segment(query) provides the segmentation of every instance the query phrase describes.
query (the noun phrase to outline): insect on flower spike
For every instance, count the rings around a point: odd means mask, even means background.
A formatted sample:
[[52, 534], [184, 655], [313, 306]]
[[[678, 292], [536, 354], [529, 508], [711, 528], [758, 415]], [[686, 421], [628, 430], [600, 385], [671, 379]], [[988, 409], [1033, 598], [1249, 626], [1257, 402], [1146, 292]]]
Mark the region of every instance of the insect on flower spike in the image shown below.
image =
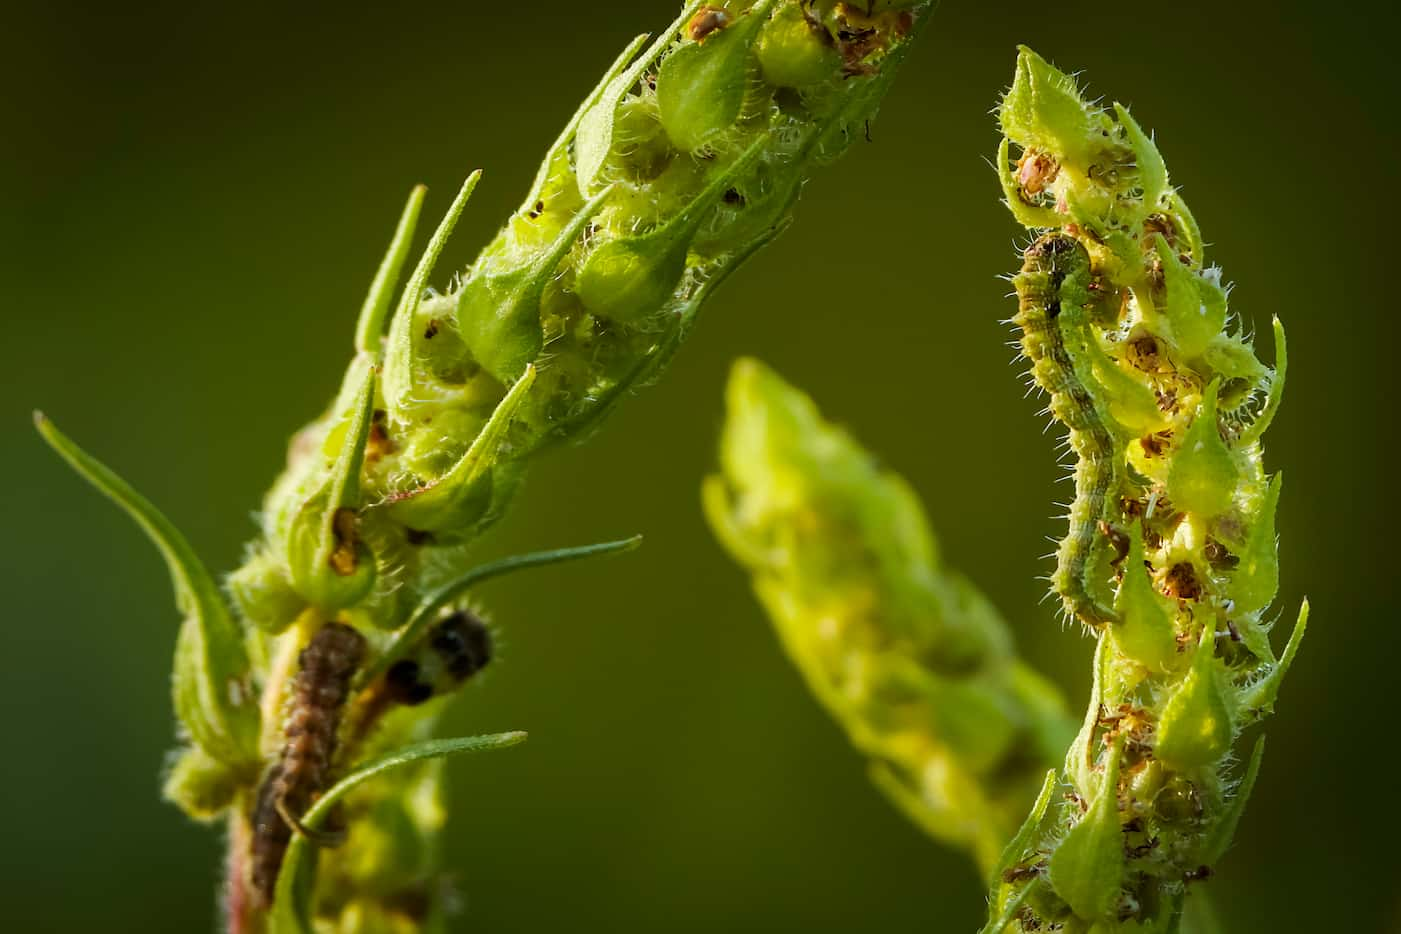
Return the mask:
[[[1280, 660], [1275, 660], [1263, 621], [1279, 584], [1274, 516], [1282, 483], [1265, 472], [1259, 439], [1277, 412], [1288, 357], [1280, 327], [1275, 373], [1257, 360], [1214, 268], [1204, 268], [1200, 231], [1168, 177], [1156, 145], [1120, 105], [1108, 111], [1085, 102], [1073, 80], [1023, 48], [1012, 88], [1003, 100], [999, 176], [1013, 213], [1026, 223], [1050, 227], [1025, 252], [1017, 323], [1037, 381], [1052, 395], [1052, 415], [1066, 426], [1076, 461], [1076, 498], [1052, 583], [1066, 610], [1097, 630], [1093, 696], [1061, 776], [1091, 808], [1055, 800], [1022, 860], [1048, 859], [1049, 874], [1003, 879], [989, 908], [989, 918], [1015, 932], [1058, 926], [1110, 931], [1177, 928], [1183, 908], [1183, 883], [1205, 880], [1229, 843], [1260, 765], [1259, 746], [1241, 778], [1234, 746], [1242, 729], [1268, 714], [1307, 625], [1307, 603]], [[1079, 596], [1116, 582], [1111, 617], [1102, 618]], [[1263, 392], [1266, 398], [1253, 421], [1232, 438], [1248, 400]], [[1152, 860], [1134, 858], [1125, 834], [1155, 841]], [[1124, 778], [1112, 796], [1103, 787], [1121, 766]], [[1124, 760], [1109, 750], [1133, 750]], [[1021, 151], [1012, 173], [1013, 145]], [[1218, 656], [1223, 639], [1234, 647]]]

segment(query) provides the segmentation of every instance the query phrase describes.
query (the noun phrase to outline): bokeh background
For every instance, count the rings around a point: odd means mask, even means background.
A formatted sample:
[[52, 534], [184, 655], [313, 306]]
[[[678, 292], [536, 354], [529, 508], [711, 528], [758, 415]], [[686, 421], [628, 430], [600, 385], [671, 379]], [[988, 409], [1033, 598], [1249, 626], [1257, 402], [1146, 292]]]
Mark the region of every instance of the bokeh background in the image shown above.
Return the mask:
[[[1395, 687], [1401, 636], [1393, 595], [1397, 341], [1395, 15], [1344, 3], [993, 4], [946, 0], [864, 144], [808, 186], [794, 228], [722, 289], [663, 382], [625, 405], [594, 440], [539, 461], [511, 515], [483, 545], [485, 555], [645, 532], [646, 548], [628, 557], [504, 579], [482, 591], [503, 633], [500, 660], [449, 716], [452, 732], [529, 729], [526, 747], [452, 764], [456, 813], [446, 853], [467, 893], [461, 931], [973, 931], [982, 915], [982, 892], [967, 860], [926, 840], [867, 785], [862, 763], [806, 694], [737, 573], [712, 541], [697, 510], [697, 481], [711, 465], [727, 362], [742, 352], [767, 359], [908, 476], [923, 495], [950, 557], [996, 598], [1031, 656], [1082, 705], [1092, 645], [1039, 602], [1059, 469], [1004, 348], [1011, 305], [995, 276], [1014, 267], [1016, 234], [986, 160], [998, 142], [990, 111], [1023, 41], [1134, 109], [1156, 136], [1235, 289], [1232, 307], [1264, 335], [1272, 312], [1286, 319], [1294, 354], [1285, 408], [1269, 436], [1269, 464], [1288, 469], [1281, 519], [1284, 613], [1310, 595], [1316, 621], [1272, 721], [1265, 769], [1233, 849], [1211, 885], [1230, 931], [1398, 930]], [[216, 568], [233, 567], [289, 433], [324, 404], [346, 359], [354, 314], [410, 184], [428, 182], [433, 217], [470, 168], [488, 171], [440, 270], [465, 263], [518, 201], [547, 142], [626, 39], [671, 18], [674, 2], [537, 0], [527, 4], [5, 4], [0, 105], [0, 424], [3, 428], [0, 638], [0, 926], [13, 931], [210, 931], [220, 842], [158, 800], [158, 775], [172, 736], [167, 677], [176, 618], [161, 562], [136, 531], [43, 448], [29, 428], [30, 409], [41, 407], [165, 508]]]

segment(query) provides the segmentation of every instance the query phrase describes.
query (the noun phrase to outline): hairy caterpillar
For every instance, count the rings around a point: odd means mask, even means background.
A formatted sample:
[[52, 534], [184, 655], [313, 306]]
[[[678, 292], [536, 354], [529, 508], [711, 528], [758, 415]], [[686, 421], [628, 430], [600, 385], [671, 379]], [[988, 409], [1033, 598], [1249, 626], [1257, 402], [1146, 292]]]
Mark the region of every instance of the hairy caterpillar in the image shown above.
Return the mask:
[[1026, 249], [1022, 269], [1014, 280], [1020, 304], [1013, 321], [1021, 330], [1021, 349], [1031, 364], [1031, 376], [1050, 397], [1049, 411], [1069, 429], [1069, 442], [1077, 457], [1074, 475], [1076, 496], [1068, 512], [1069, 530], [1058, 546], [1057, 567], [1050, 582], [1068, 614], [1095, 628], [1116, 619], [1116, 614], [1097, 593], [1096, 576], [1112, 543], [1101, 530], [1114, 530], [1115, 493], [1121, 486], [1122, 466], [1114, 455], [1113, 420], [1095, 397], [1085, 345], [1091, 339], [1086, 307], [1091, 302], [1089, 255], [1076, 238], [1054, 231], [1039, 238]]
[[263, 906], [270, 904], [277, 876], [296, 821], [326, 786], [337, 743], [337, 735], [351, 680], [366, 654], [366, 639], [350, 626], [333, 622], [320, 627], [299, 655], [299, 670], [293, 685], [292, 706], [284, 727], [285, 743], [280, 757], [260, 787], [252, 819], [253, 831], [250, 885], [255, 899]]
[[393, 702], [408, 706], [416, 706], [439, 694], [447, 693], [486, 666], [492, 658], [492, 640], [486, 625], [477, 615], [465, 610], [459, 610], [444, 618], [429, 632], [425, 642], [426, 651], [421, 651], [414, 657], [402, 659], [389, 668], [384, 679], [386, 697]]

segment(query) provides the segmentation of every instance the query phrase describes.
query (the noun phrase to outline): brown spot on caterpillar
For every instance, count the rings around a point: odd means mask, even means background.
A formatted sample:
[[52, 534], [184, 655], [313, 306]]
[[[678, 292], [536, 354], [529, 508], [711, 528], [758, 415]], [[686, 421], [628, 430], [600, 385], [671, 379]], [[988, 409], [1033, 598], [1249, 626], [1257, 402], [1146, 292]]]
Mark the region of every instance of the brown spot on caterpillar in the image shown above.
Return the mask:
[[702, 42], [710, 35], [728, 26], [731, 20], [728, 12], [722, 8], [711, 6], [705, 6], [700, 8], [687, 24], [687, 34], [693, 41]]
[[293, 829], [283, 815], [299, 818], [328, 784], [337, 744], [337, 735], [351, 680], [363, 660], [367, 642], [356, 630], [344, 624], [332, 622], [320, 627], [299, 655], [299, 670], [293, 682], [289, 710], [284, 727], [285, 742], [277, 763], [272, 767], [260, 787], [250, 821], [253, 829], [249, 867], [251, 894], [261, 908], [271, 904], [275, 882]]
[[1168, 596], [1181, 600], [1193, 601], [1200, 599], [1203, 593], [1203, 588], [1197, 577], [1195, 568], [1191, 562], [1184, 561], [1173, 565], [1167, 570], [1163, 583], [1163, 590]]

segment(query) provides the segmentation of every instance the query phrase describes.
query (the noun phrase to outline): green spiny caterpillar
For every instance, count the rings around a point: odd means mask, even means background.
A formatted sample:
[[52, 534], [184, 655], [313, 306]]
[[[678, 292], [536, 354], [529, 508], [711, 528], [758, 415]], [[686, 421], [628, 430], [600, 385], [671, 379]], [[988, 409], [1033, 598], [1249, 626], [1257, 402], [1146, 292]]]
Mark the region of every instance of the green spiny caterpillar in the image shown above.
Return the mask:
[[1084, 349], [1093, 338], [1086, 330], [1094, 283], [1087, 252], [1071, 237], [1049, 235], [1037, 240], [1025, 253], [1025, 264], [1015, 280], [1020, 307], [1013, 321], [1020, 330], [1023, 355], [1031, 361], [1033, 379], [1051, 396], [1047, 412], [1068, 428], [1071, 447], [1077, 458], [1074, 474], [1075, 498], [1069, 509], [1069, 530], [1059, 546], [1052, 585], [1062, 600], [1067, 616], [1097, 626], [1112, 621], [1116, 615], [1098, 591], [1107, 566], [1105, 559], [1115, 501], [1122, 487], [1121, 468], [1113, 454], [1116, 427], [1091, 390], [1094, 378]]
[[[1093, 693], [1084, 722], [1058, 777], [1051, 774], [1030, 816], [1005, 851], [992, 887], [987, 931], [1176, 931], [1191, 886], [1207, 879], [1229, 843], [1259, 769], [1264, 742], [1258, 740], [1242, 775], [1235, 770], [1233, 747], [1241, 730], [1268, 715], [1306, 627], [1307, 601], [1282, 656], [1275, 657], [1264, 616], [1279, 585], [1274, 525], [1281, 478], [1264, 473], [1260, 438], [1279, 407], [1286, 364], [1283, 328], [1275, 320], [1277, 367], [1260, 364], [1249, 341], [1230, 325], [1219, 270], [1203, 268], [1202, 236], [1181, 198], [1170, 186], [1157, 147], [1119, 104], [1110, 112], [1085, 102], [1072, 80], [1024, 48], [1000, 113], [1004, 137], [997, 164], [1008, 205], [1019, 221], [1042, 233], [1029, 247], [1016, 283], [1022, 306], [1016, 319], [1034, 380], [1052, 395], [1051, 414], [1068, 427], [1077, 457], [1077, 500], [1053, 585], [1069, 609], [1098, 631]], [[1107, 613], [1092, 592], [1101, 585], [1115, 588]], [[1097, 517], [1104, 535], [1096, 540], [1088, 524]]]
[[1060, 755], [1076, 729], [1055, 689], [1014, 656], [1010, 632], [990, 602], [964, 577], [943, 565], [921, 507], [910, 488], [844, 432], [823, 420], [812, 401], [755, 360], [739, 360], [733, 367], [726, 392], [727, 412], [720, 447], [721, 473], [705, 480], [704, 508], [716, 536], [746, 569], [784, 647], [817, 698], [869, 759], [873, 780], [903, 812], [935, 838], [969, 849], [984, 872], [989, 874], [1045, 774]]
[[[434, 659], [434, 641], [466, 607], [470, 589], [503, 572], [633, 547], [636, 539], [474, 564], [469, 548], [504, 511], [531, 459], [550, 445], [584, 437], [621, 398], [659, 376], [709, 296], [736, 268], [788, 226], [799, 191], [817, 168], [838, 158], [867, 126], [934, 4], [930, 0], [857, 4], [824, 0], [732, 0], [711, 6], [691, 1], [652, 42], [640, 36], [624, 49], [551, 146], [521, 207], [447, 291], [430, 289], [435, 264], [481, 175], [469, 175], [394, 300], [424, 200], [424, 189], [414, 188], [359, 314], [340, 391], [323, 414], [292, 438], [285, 469], [264, 498], [259, 535], [223, 592], [177, 530], [145, 499], [40, 418], [40, 433], [72, 464], [140, 523], [166, 556], [185, 620], [178, 639], [173, 694], [183, 742], [166, 781], [166, 795], [194, 818], [229, 821], [228, 927], [235, 932], [418, 930], [441, 922], [443, 878], [436, 864], [436, 839], [444, 820], [435, 755], [508, 745], [520, 734], [460, 742], [430, 740], [441, 703], [412, 701], [447, 695], [462, 681], [448, 666], [425, 681], [407, 674]], [[355, 633], [367, 643], [333, 751], [317, 774], [346, 776], [290, 820], [258, 804], [260, 780], [286, 747], [282, 715], [296, 684], [300, 652], [330, 624]], [[334, 798], [343, 807], [347, 846], [317, 854], [304, 844]], [[291, 834], [274, 881], [262, 870], [277, 869], [257, 824], [265, 841]]]

